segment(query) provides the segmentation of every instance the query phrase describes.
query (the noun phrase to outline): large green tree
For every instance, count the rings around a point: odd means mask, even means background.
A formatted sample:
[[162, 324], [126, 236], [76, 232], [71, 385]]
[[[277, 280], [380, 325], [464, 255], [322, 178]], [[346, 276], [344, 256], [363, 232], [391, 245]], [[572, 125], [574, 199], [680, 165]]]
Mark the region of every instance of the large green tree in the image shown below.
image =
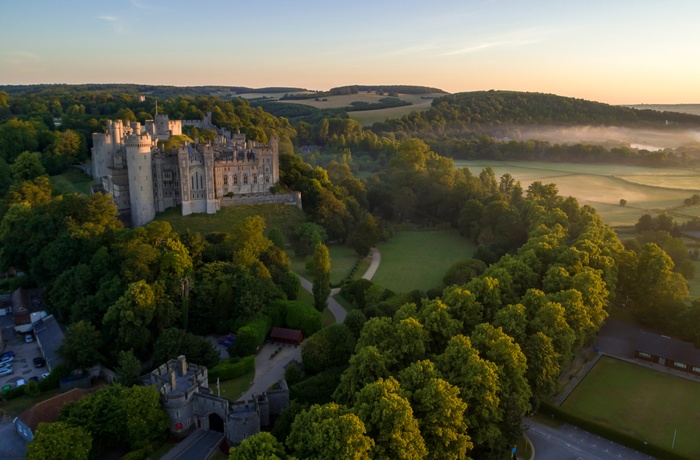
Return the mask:
[[33, 440], [27, 444], [27, 451], [25, 459], [30, 460], [88, 460], [90, 457], [90, 452], [92, 444], [92, 439], [89, 433], [84, 429], [78, 426], [71, 426], [65, 423], [59, 421], [52, 423], [40, 423], [38, 427]]
[[312, 288], [314, 297], [314, 305], [318, 311], [323, 311], [328, 305], [328, 297], [331, 291], [330, 284], [330, 269], [331, 271], [330, 257], [328, 249], [323, 243], [318, 243], [314, 251], [313, 262], [313, 284]]

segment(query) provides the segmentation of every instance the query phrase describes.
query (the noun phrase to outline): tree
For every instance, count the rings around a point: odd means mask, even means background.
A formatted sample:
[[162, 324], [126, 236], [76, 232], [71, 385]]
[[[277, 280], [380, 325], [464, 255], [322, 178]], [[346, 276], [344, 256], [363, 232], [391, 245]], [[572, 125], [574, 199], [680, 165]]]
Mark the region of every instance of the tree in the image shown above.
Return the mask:
[[297, 415], [292, 425], [290, 433], [286, 441], [287, 446], [300, 458], [317, 459], [335, 459], [368, 460], [372, 458], [369, 454], [374, 444], [373, 440], [366, 435], [365, 425], [359, 417], [343, 406], [333, 403], [322, 405], [315, 405]]
[[37, 152], [33, 152], [25, 151], [18, 156], [10, 167], [13, 179], [17, 183], [34, 180], [37, 177], [46, 174], [46, 171], [41, 162], [40, 154]]
[[130, 386], [136, 384], [141, 371], [141, 363], [138, 358], [134, 355], [132, 350], [122, 351], [124, 350], [118, 352], [118, 364], [115, 370], [116, 374], [117, 374], [119, 383], [125, 386]]
[[239, 225], [234, 230], [233, 260], [236, 264], [245, 268], [251, 268], [264, 252], [273, 244], [271, 240], [264, 236], [265, 224], [264, 218], [260, 216], [252, 216], [247, 218]]
[[391, 377], [385, 380], [381, 378], [374, 383], [366, 385], [357, 395], [353, 410], [364, 423], [368, 434], [375, 442], [370, 458], [377, 459], [391, 459], [420, 460], [426, 458], [428, 452], [417, 421], [414, 415], [409, 401], [401, 395], [402, 390], [398, 382]]
[[92, 444], [92, 439], [89, 433], [84, 429], [78, 426], [71, 426], [63, 422], [58, 421], [53, 423], [41, 423], [39, 424], [33, 440], [27, 444], [27, 453], [25, 459], [30, 460], [88, 460], [90, 457], [90, 452]]
[[64, 339], [57, 350], [57, 352], [64, 362], [72, 369], [86, 369], [102, 361], [102, 357], [99, 351], [101, 347], [101, 334], [91, 323], [84, 321], [80, 321], [69, 326], [66, 331]]
[[177, 328], [170, 328], [163, 331], [156, 341], [154, 347], [153, 358], [153, 362], [158, 363], [162, 363], [182, 355], [186, 355], [189, 361], [210, 368], [214, 367], [220, 360], [218, 351], [214, 347], [210, 341], [205, 338], [192, 334]]
[[151, 343], [152, 337], [149, 327], [154, 317], [156, 306], [156, 295], [152, 287], [144, 281], [139, 281], [129, 285], [126, 292], [106, 312], [103, 319], [103, 323], [116, 350], [123, 350], [132, 349], [136, 356], [144, 359], [148, 357], [148, 350]]
[[454, 263], [448, 270], [443, 279], [444, 286], [459, 285], [466, 284], [477, 276], [481, 275], [486, 269], [486, 265], [483, 261], [476, 259], [464, 259]]
[[319, 311], [323, 311], [328, 306], [328, 297], [331, 291], [330, 284], [330, 270], [331, 268], [329, 252], [325, 244], [319, 243], [314, 251], [313, 268], [313, 291], [315, 308]]
[[359, 223], [353, 227], [348, 236], [348, 244], [360, 257], [364, 257], [368, 255], [372, 247], [374, 247], [379, 240], [380, 235], [379, 228], [375, 219], [371, 214], [367, 213]]
[[261, 432], [245, 439], [239, 446], [231, 448], [229, 452], [228, 460], [256, 460], [260, 459], [273, 460], [283, 460], [287, 458], [284, 447], [274, 436], [267, 432]]
[[302, 344], [301, 353], [305, 371], [312, 375], [334, 366], [341, 366], [347, 364], [355, 345], [355, 340], [349, 328], [343, 324], [334, 324], [322, 329], [307, 339]]
[[124, 422], [124, 430], [121, 440], [129, 445], [133, 450], [142, 448], [159, 439], [164, 439], [170, 424], [170, 419], [161, 404], [159, 392], [154, 385], [144, 386], [135, 385], [129, 388], [122, 388], [119, 402], [122, 412], [126, 416]]
[[623, 207], [627, 205], [627, 200], [625, 199], [620, 199], [619, 204], [619, 205]]
[[459, 389], [443, 380], [431, 361], [417, 361], [399, 373], [399, 379], [401, 386], [408, 394], [408, 399], [419, 424], [420, 430], [428, 451], [428, 459], [440, 460], [445, 459], [462, 460], [467, 458], [467, 453], [472, 447], [465, 422], [464, 416], [467, 406], [459, 397]]

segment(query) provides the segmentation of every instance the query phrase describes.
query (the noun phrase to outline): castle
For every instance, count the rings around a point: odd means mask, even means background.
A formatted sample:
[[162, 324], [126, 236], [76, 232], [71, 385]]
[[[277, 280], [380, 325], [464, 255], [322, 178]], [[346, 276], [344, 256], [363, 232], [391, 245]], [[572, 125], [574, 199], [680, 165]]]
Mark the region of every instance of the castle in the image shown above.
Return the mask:
[[270, 426], [270, 416], [278, 415], [289, 403], [289, 391], [285, 380], [279, 381], [279, 389], [268, 391], [249, 400], [233, 402], [228, 399], [214, 395], [208, 387], [208, 373], [206, 367], [187, 362], [185, 355], [170, 360], [153, 371], [144, 379], [143, 384], [155, 384], [161, 396], [161, 401], [171, 420], [170, 433], [176, 437], [184, 437], [196, 429], [215, 431], [222, 433], [230, 446], [237, 445], [248, 437], [258, 433], [261, 426]]
[[[137, 122], [107, 121], [107, 133], [93, 133], [92, 174], [97, 183], [92, 190], [111, 194], [123, 220], [135, 227], [144, 225], [154, 219], [155, 214], [176, 206], [181, 206], [183, 216], [195, 213], [216, 213], [221, 206], [242, 203], [281, 202], [300, 205], [300, 194], [275, 196], [268, 191], [279, 181], [278, 140], [272, 136], [268, 146], [246, 139], [245, 134], [233, 134], [227, 130], [216, 127], [211, 121], [211, 112], [202, 120], [169, 120], [168, 115], [158, 114], [143, 125]], [[169, 152], [161, 150], [158, 145], [182, 133], [182, 127], [187, 125], [217, 132], [214, 141], [206, 143], [185, 143]]]

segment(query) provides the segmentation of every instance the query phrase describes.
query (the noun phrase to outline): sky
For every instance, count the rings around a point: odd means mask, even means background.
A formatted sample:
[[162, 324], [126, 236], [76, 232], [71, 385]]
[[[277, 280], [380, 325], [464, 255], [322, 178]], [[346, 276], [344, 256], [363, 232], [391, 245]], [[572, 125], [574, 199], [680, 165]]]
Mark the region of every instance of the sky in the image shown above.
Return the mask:
[[659, 104], [700, 103], [700, 1], [595, 0], [581, 1], [359, 0], [342, 2], [335, 0], [189, 0], [0, 0], [0, 84], [75, 83], [131, 83], [185, 86], [218, 85], [257, 87], [280, 86], [324, 90], [343, 85], [424, 85], [454, 92], [495, 89], [542, 92], [615, 104]]

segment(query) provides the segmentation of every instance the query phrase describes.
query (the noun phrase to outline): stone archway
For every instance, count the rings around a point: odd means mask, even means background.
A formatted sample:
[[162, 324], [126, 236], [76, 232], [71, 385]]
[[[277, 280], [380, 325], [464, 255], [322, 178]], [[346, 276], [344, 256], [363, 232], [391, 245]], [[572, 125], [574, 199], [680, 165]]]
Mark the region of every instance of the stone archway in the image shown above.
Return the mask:
[[219, 414], [215, 413], [210, 413], [208, 417], [209, 427], [210, 430], [222, 433], [224, 433], [224, 421]]

